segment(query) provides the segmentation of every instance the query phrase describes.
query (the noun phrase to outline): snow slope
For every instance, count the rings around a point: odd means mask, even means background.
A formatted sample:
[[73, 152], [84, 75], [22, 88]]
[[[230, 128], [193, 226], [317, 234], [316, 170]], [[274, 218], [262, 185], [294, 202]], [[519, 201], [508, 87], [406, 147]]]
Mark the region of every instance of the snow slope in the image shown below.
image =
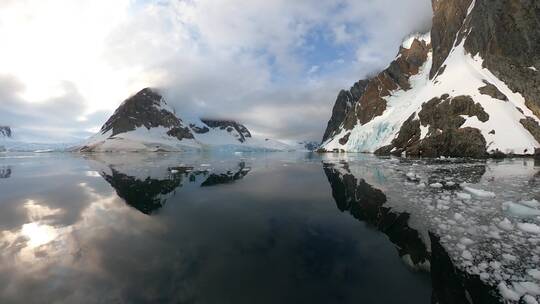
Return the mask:
[[[466, 121], [460, 128], [472, 127], [480, 130], [486, 142], [486, 152], [491, 153], [497, 151], [516, 154], [534, 154], [535, 148], [539, 148], [540, 144], [530, 132], [521, 124], [520, 120], [530, 118], [539, 123], [538, 117], [525, 105], [525, 99], [520, 93], [512, 91], [503, 81], [498, 78], [489, 70], [483, 67], [483, 60], [479, 55], [473, 56], [466, 51], [464, 47], [467, 37], [458, 44], [457, 36], [454, 46], [442, 66], [441, 72], [430, 80], [430, 72], [433, 61], [433, 50], [428, 54], [428, 58], [418, 73], [410, 78], [411, 89], [407, 90], [400, 89], [393, 91], [391, 95], [383, 98], [386, 102], [387, 107], [383, 114], [376, 117], [364, 125], [356, 124], [352, 130], [346, 130], [342, 124], [340, 133], [322, 143], [322, 148], [328, 151], [365, 152], [373, 152], [382, 147], [389, 145], [399, 133], [401, 127], [408, 118], [415, 113], [417, 118], [423, 104], [435, 98], [448, 94], [450, 98], [460, 96], [471, 96], [475, 103], [480, 104], [489, 116], [489, 120], [482, 122], [475, 116], [469, 117], [464, 115]], [[507, 101], [499, 99], [480, 93], [479, 89], [486, 86], [486, 82], [492, 84], [507, 97]], [[401, 46], [405, 49], [410, 49], [415, 39], [431, 43], [430, 33], [422, 35], [413, 35], [405, 40]], [[421, 125], [421, 140], [428, 135], [429, 125]], [[339, 143], [343, 138], [350, 132], [347, 143]], [[468, 14], [474, 9], [474, 0], [469, 7]]]
[[294, 151], [294, 147], [272, 139], [253, 137], [246, 127], [234, 121], [226, 120], [215, 120], [194, 118], [190, 119], [182, 119], [176, 115], [175, 110], [166, 103], [165, 99], [154, 90], [147, 88], [124, 101], [102, 128], [100, 132], [91, 137], [77, 149], [83, 152], [142, 152], [203, 150], [248, 151]]
[[[487, 142], [487, 151], [499, 150], [505, 153], [532, 154], [540, 145], [530, 133], [521, 125], [520, 120], [532, 116], [535, 120], [540, 121], [525, 105], [525, 101], [521, 94], [512, 92], [504, 82], [500, 80], [487, 69], [482, 67], [482, 60], [479, 56], [473, 57], [464, 50], [463, 42], [452, 50], [445, 63], [446, 67], [445, 72], [432, 80], [428, 79], [432, 61], [432, 53], [428, 54], [428, 59], [421, 69], [419, 73], [410, 79], [412, 89], [407, 91], [401, 90], [396, 91], [390, 96], [386, 98], [387, 108], [385, 112], [364, 125], [358, 125], [352, 130], [348, 141], [345, 145], [339, 144], [339, 138], [343, 137], [348, 131], [344, 130], [339, 134], [323, 144], [324, 149], [331, 151], [335, 149], [344, 150], [350, 152], [372, 152], [381, 147], [388, 145], [397, 135], [402, 125], [412, 114], [421, 110], [423, 104], [433, 98], [448, 94], [452, 96], [468, 95], [472, 97], [476, 103], [480, 103], [490, 117], [488, 121], [484, 122], [479, 121], [477, 117], [466, 117], [466, 123], [460, 127], [473, 127], [479, 129]], [[478, 89], [485, 86], [484, 79], [493, 84], [508, 97], [509, 101], [504, 101], [480, 93]], [[429, 42], [429, 35], [423, 35], [414, 37]], [[422, 126], [422, 138], [426, 136], [428, 126]], [[411, 46], [410, 38], [403, 45], [404, 49]]]

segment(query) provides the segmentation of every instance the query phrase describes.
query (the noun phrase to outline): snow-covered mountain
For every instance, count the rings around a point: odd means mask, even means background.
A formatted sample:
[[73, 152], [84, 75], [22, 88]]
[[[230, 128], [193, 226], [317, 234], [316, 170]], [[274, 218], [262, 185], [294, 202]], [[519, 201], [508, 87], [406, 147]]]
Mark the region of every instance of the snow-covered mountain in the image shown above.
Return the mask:
[[532, 1], [477, 0], [433, 0], [434, 13], [432, 29], [429, 33], [412, 35], [404, 41], [395, 60], [383, 71], [372, 78], [360, 81], [348, 91], [340, 91], [320, 149], [326, 151], [371, 152], [379, 154], [404, 154], [415, 156], [441, 156], [484, 157], [490, 154], [533, 154], [540, 146], [540, 31], [540, 16], [538, 2]]
[[229, 120], [207, 119], [182, 119], [178, 117], [174, 109], [168, 105], [164, 98], [156, 90], [146, 88], [124, 101], [104, 125], [98, 134], [91, 137], [79, 150], [83, 152], [143, 151], [179, 151], [211, 149], [241, 151], [290, 151], [295, 149], [284, 143], [274, 140], [254, 137], [248, 129], [240, 123]]

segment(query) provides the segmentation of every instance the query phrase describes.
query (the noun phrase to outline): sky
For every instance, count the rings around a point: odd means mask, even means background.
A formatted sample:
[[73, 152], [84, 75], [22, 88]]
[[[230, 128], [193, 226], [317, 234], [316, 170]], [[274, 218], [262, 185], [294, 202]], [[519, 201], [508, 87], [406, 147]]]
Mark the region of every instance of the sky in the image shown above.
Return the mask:
[[70, 142], [83, 139], [98, 131], [122, 101], [147, 86], [159, 89], [181, 117], [209, 117], [235, 119], [244, 124], [256, 135], [279, 139], [320, 140], [339, 90], [349, 88], [355, 82], [386, 67], [395, 56], [402, 40], [411, 33], [428, 31], [431, 20], [431, 0], [425, 0], [191, 0], [0, 0], [0, 125], [12, 126], [15, 135], [24, 140]]

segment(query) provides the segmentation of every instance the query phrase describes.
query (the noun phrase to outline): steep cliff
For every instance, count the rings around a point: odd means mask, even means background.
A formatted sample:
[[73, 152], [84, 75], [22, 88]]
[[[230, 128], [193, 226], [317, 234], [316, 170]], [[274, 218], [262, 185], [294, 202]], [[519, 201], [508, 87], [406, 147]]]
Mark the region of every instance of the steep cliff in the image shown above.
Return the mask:
[[487, 157], [491, 154], [533, 154], [540, 145], [540, 91], [540, 75], [537, 70], [540, 66], [540, 5], [539, 1], [469, 0], [432, 0], [434, 14], [431, 32], [425, 35], [414, 35], [406, 40], [400, 48], [397, 58], [383, 71], [374, 78], [369, 79], [363, 94], [354, 100], [345, 118], [339, 113], [331, 118], [332, 126], [340, 126], [327, 129], [321, 148], [326, 151], [373, 152], [380, 154], [404, 154], [418, 156], [431, 156]]

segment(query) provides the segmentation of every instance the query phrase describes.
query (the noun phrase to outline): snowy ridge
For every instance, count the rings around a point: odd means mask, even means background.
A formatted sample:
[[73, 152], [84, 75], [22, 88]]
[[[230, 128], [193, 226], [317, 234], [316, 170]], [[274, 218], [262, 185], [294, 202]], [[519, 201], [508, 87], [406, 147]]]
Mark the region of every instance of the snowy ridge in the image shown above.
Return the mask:
[[196, 150], [252, 151], [294, 151], [293, 147], [276, 140], [253, 137], [246, 127], [234, 121], [226, 120], [195, 119], [184, 120], [177, 116], [175, 110], [169, 106], [163, 97], [154, 90], [146, 88], [123, 102], [102, 128], [100, 132], [88, 139], [78, 150], [85, 152], [154, 152], [165, 151], [178, 152]]
[[[332, 151], [336, 149], [351, 152], [373, 152], [377, 149], [383, 146], [388, 145], [398, 132], [401, 126], [414, 111], [421, 107], [421, 104], [430, 99], [419, 98], [423, 91], [425, 85], [430, 82], [429, 75], [431, 64], [432, 53], [430, 51], [427, 62], [420, 69], [418, 74], [411, 77], [410, 81], [412, 89], [407, 91], [401, 90], [393, 92], [392, 96], [385, 98], [388, 104], [387, 109], [382, 115], [375, 118], [364, 125], [357, 125], [351, 132], [349, 140], [346, 144], [342, 144], [338, 141], [349, 131], [344, 130], [320, 146], [327, 151]], [[418, 34], [412, 35], [403, 42], [402, 47], [408, 50], [415, 39], [421, 40], [430, 43], [430, 35], [429, 34]]]
[[[471, 96], [475, 102], [480, 104], [489, 115], [489, 120], [485, 122], [479, 121], [477, 117], [463, 117], [467, 120], [460, 128], [470, 127], [479, 129], [486, 140], [488, 152], [500, 151], [505, 153], [524, 154], [532, 154], [540, 145], [533, 135], [524, 128], [520, 121], [529, 117], [540, 123], [540, 121], [525, 104], [525, 100], [522, 95], [509, 89], [507, 85], [487, 69], [482, 67], [483, 59], [478, 55], [473, 57], [464, 50], [464, 40], [454, 48], [444, 63], [445, 69], [443, 73], [430, 80], [429, 75], [432, 63], [432, 52], [429, 53], [429, 57], [422, 67], [419, 73], [410, 79], [412, 89], [407, 91], [403, 90], [396, 91], [386, 98], [387, 108], [385, 112], [364, 125], [357, 125], [352, 131], [347, 144], [341, 144], [338, 139], [342, 137], [349, 131], [344, 130], [336, 136], [323, 144], [325, 150], [332, 151], [336, 149], [351, 152], [375, 152], [378, 148], [388, 145], [397, 136], [401, 126], [414, 113], [418, 114], [424, 103], [433, 98], [448, 94], [452, 97], [463, 95]], [[487, 84], [492, 84], [507, 97], [508, 101], [502, 100], [480, 93], [479, 89]], [[410, 37], [404, 42], [403, 47], [410, 47], [414, 39], [427, 39], [428, 35]], [[422, 125], [422, 140], [427, 134], [428, 126]]]

